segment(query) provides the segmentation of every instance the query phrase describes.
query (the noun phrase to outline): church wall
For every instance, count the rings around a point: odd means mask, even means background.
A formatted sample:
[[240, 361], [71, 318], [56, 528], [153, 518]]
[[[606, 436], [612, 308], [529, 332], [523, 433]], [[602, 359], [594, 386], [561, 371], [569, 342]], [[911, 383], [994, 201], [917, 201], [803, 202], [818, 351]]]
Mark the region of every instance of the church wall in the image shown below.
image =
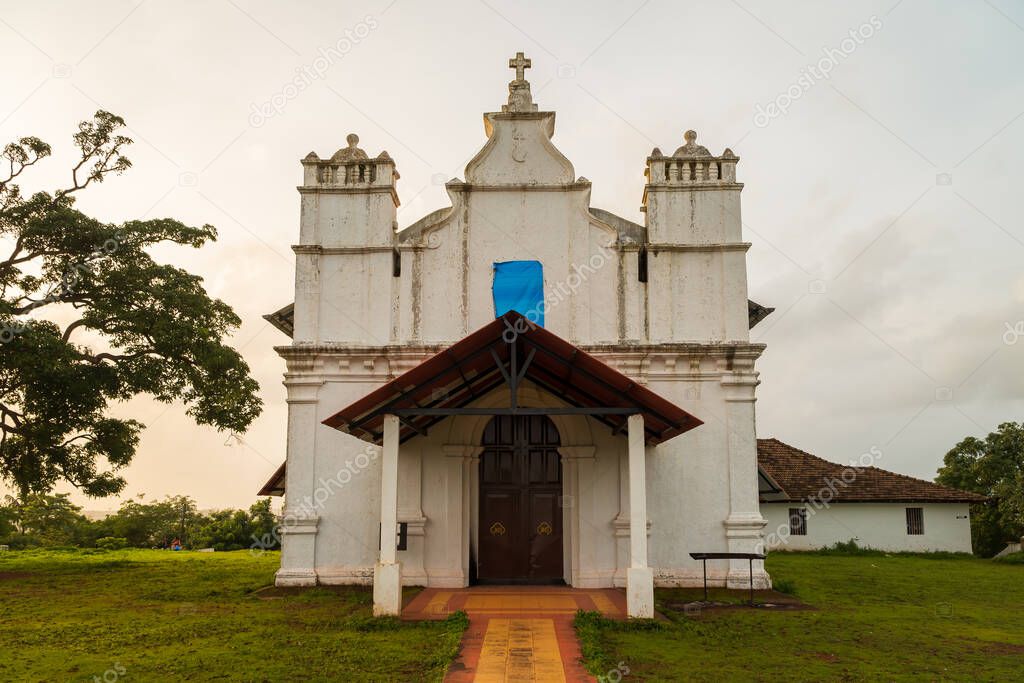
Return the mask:
[[343, 247], [392, 246], [391, 234], [394, 226], [395, 206], [388, 186], [367, 191], [344, 190], [335, 188], [321, 189], [315, 193], [305, 193], [302, 198], [302, 216], [311, 223], [300, 237], [310, 240], [305, 244], [318, 244], [326, 249]]
[[452, 343], [465, 336], [465, 262], [463, 241], [464, 231], [460, 221], [451, 220], [430, 233], [421, 248], [403, 251], [402, 283], [409, 282], [407, 297], [403, 297], [400, 307], [401, 325], [400, 340], [428, 340]]
[[343, 254], [325, 253], [319, 257], [320, 267], [319, 278], [323, 294], [320, 298], [318, 342], [355, 342], [367, 345], [380, 346], [388, 344], [392, 338], [392, 306], [398, 294], [399, 284], [393, 276], [392, 251], [388, 250], [367, 253]]
[[593, 419], [587, 419], [593, 452], [577, 454], [568, 451], [563, 454], [563, 471], [571, 474], [574, 467], [578, 473], [578, 481], [565, 505], [576, 509], [577, 525], [572, 529], [578, 538], [576, 545], [576, 563], [569, 578], [573, 586], [586, 587], [610, 587], [614, 585], [616, 576], [625, 572], [628, 562], [623, 563], [619, 553], [616, 530], [624, 520], [628, 528], [628, 497], [622, 497], [623, 480], [621, 476], [622, 464], [626, 457], [626, 439], [623, 435], [613, 436], [609, 428]]
[[[617, 272], [615, 296], [620, 297], [622, 304], [622, 319], [620, 323], [622, 331], [622, 340], [628, 342], [637, 342], [647, 339], [649, 326], [647, 304], [649, 283], [640, 282], [639, 248], [623, 250], [615, 264]], [[647, 255], [647, 271], [649, 277], [650, 269], [650, 256]]]
[[[403, 335], [419, 329], [419, 339], [430, 341], [453, 341], [494, 319], [492, 287], [494, 262], [535, 259], [543, 264], [546, 297], [545, 327], [571, 341], [611, 342], [632, 334], [635, 340], [642, 332], [635, 263], [628, 271], [632, 278], [624, 278], [620, 266], [621, 253], [614, 245], [615, 233], [589, 217], [585, 207], [586, 187], [572, 192], [536, 191], [522, 192], [482, 191], [453, 193], [457, 207], [446, 223], [431, 231], [425, 242], [429, 245], [409, 257], [414, 283], [419, 281], [419, 298], [402, 302]], [[632, 319], [620, 319], [619, 312], [629, 300], [632, 304]], [[449, 277], [434, 277], [439, 272], [450, 273]]]
[[697, 189], [680, 191], [677, 185], [673, 191], [649, 191], [646, 211], [649, 230], [648, 239], [653, 244], [724, 244], [742, 241], [742, 225], [740, 217], [740, 190], [734, 185], [727, 189]]
[[[377, 556], [380, 503], [381, 457], [378, 447], [319, 423], [334, 413], [333, 406], [344, 405], [373, 388], [373, 384], [337, 382], [327, 382], [321, 388], [319, 397], [314, 476], [310, 491], [302, 495], [302, 499], [310, 498], [319, 520], [316, 541], [316, 563], [320, 583], [369, 583], [372, 579], [372, 569]], [[288, 490], [288, 507], [300, 504], [293, 491]]]
[[723, 522], [729, 514], [728, 439], [723, 391], [710, 361], [704, 359], [702, 366], [706, 378], [687, 381], [671, 378], [649, 381], [648, 387], [705, 421], [700, 427], [648, 450], [648, 507], [651, 524], [650, 559], [657, 581], [663, 585], [671, 585], [700, 571], [700, 564], [688, 557], [690, 552], [705, 552], [726, 549], [726, 530]]
[[495, 317], [491, 290], [494, 262], [514, 260], [537, 260], [543, 264], [546, 297], [545, 328], [570, 341], [612, 341], [617, 339], [616, 252], [610, 251], [596, 269], [590, 266], [592, 256], [596, 264], [602, 253], [598, 245], [613, 241], [614, 235], [592, 228], [583, 205], [584, 191], [578, 190], [566, 192], [531, 191], [525, 192], [474, 192], [467, 196], [470, 227], [468, 244], [470, 256], [468, 263], [469, 330], [480, 328]]
[[707, 343], [724, 341], [745, 342], [750, 338], [747, 314], [746, 243], [733, 243], [711, 247], [684, 245], [658, 247], [652, 246], [649, 258], [649, 282], [668, 286], [649, 289], [650, 341], [656, 343], [691, 341]]
[[658, 585], [670, 585], [698, 575], [701, 564], [689, 557], [690, 552], [722, 551], [727, 545], [723, 521], [729, 514], [729, 499], [723, 492], [729, 489], [724, 455], [720, 446], [725, 432], [719, 424], [706, 423], [701, 428], [650, 450], [647, 463], [648, 491], [648, 512], [651, 524], [649, 557]]
[[[422, 513], [426, 518], [421, 562], [431, 585], [458, 587], [468, 585], [471, 496], [469, 477], [475, 464], [474, 455], [475, 449], [445, 448], [453, 440], [444, 429], [431, 430], [427, 437], [418, 437], [407, 442], [406, 447], [421, 453], [422, 471]], [[400, 553], [400, 559], [405, 563], [409, 553]], [[458, 445], [465, 445], [461, 439], [455, 439]]]

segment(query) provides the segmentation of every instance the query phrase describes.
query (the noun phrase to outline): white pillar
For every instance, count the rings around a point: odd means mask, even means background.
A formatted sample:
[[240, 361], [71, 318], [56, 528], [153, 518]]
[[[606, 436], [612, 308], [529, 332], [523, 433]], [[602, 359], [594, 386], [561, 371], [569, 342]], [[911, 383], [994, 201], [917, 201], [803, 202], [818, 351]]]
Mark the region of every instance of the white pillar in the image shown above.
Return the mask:
[[[758, 499], [757, 464], [757, 450], [755, 428], [755, 389], [758, 383], [757, 373], [753, 369], [752, 360], [745, 367], [736, 361], [732, 372], [723, 375], [721, 381], [725, 394], [726, 427], [728, 431], [727, 454], [729, 473], [729, 514], [724, 522], [729, 553], [763, 553], [763, 529], [766, 523], [761, 514]], [[764, 570], [763, 561], [754, 561], [752, 566], [745, 560], [730, 560], [725, 586], [734, 589], [747, 589], [752, 568], [755, 588], [770, 588], [770, 578]]]
[[433, 566], [427, 569], [431, 587], [460, 588], [469, 586], [470, 547], [471, 529], [474, 506], [472, 486], [473, 476], [479, 463], [479, 455], [483, 449], [480, 445], [444, 444], [441, 451], [446, 455], [445, 480], [445, 513], [440, 527], [443, 531], [443, 536], [435, 535], [432, 541], [435, 545], [444, 541], [444, 567]]
[[653, 572], [647, 565], [647, 507], [646, 484], [646, 463], [644, 421], [642, 414], [628, 416], [628, 449], [630, 504], [630, 566], [627, 572], [627, 612], [629, 617], [644, 618], [654, 618]]
[[285, 383], [288, 393], [288, 421], [286, 495], [280, 530], [282, 547], [280, 568], [276, 574], [275, 583], [279, 586], [312, 586], [317, 584], [316, 547], [320, 508], [316, 500], [315, 470], [318, 428], [322, 428], [317, 417], [318, 394], [324, 380], [313, 374], [313, 360], [311, 356], [289, 354]]
[[380, 558], [374, 569], [373, 612], [375, 616], [390, 615], [399, 616], [401, 609], [401, 566], [397, 559], [397, 503], [399, 432], [399, 421], [396, 415], [384, 415], [383, 451], [381, 479], [381, 513]]

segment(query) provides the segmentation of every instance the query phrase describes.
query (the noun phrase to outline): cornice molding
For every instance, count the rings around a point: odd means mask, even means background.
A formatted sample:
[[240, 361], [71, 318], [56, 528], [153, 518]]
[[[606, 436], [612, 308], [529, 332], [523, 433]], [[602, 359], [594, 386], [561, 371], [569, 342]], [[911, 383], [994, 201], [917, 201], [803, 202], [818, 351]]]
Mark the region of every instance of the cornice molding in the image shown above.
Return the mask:
[[747, 252], [751, 247], [753, 243], [745, 242], [729, 242], [724, 243], [685, 244], [677, 243], [650, 243], [646, 245], [647, 250], [655, 254], [666, 252], [679, 252], [683, 253], [694, 252], [710, 252], [733, 251]]

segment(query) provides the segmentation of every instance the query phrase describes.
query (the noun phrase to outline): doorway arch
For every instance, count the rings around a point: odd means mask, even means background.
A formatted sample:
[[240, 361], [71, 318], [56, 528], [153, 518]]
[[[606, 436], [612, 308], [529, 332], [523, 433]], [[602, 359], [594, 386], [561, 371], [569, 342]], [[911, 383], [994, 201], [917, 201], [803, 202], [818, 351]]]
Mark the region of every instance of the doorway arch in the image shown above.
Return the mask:
[[548, 584], [564, 582], [563, 548], [563, 512], [561, 508], [563, 469], [559, 451], [561, 436], [554, 422], [545, 415], [502, 415], [493, 417], [486, 425], [482, 435], [478, 479], [479, 546], [475, 574], [479, 583], [501, 583]]

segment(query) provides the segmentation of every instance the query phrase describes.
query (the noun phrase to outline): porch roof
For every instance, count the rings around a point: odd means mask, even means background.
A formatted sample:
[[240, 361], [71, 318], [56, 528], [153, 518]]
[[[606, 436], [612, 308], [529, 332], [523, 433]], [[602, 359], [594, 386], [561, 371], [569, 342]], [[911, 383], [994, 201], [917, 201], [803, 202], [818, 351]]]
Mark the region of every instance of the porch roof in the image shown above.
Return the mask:
[[258, 496], [283, 496], [285, 492], [286, 470], [286, 461], [282, 463], [257, 493]]
[[[643, 414], [647, 444], [658, 444], [702, 424], [699, 419], [630, 378], [512, 310], [324, 420], [323, 424], [379, 445], [383, 439], [383, 416], [392, 413], [401, 419], [401, 440], [420, 434], [447, 417], [462, 415], [537, 414], [588, 415], [608, 425], [614, 432], [625, 431], [629, 414]], [[520, 383], [526, 379], [565, 402], [567, 407], [531, 408], [520, 407], [512, 400]], [[500, 408], [469, 407], [474, 401], [503, 386], [510, 388], [509, 406]]]

